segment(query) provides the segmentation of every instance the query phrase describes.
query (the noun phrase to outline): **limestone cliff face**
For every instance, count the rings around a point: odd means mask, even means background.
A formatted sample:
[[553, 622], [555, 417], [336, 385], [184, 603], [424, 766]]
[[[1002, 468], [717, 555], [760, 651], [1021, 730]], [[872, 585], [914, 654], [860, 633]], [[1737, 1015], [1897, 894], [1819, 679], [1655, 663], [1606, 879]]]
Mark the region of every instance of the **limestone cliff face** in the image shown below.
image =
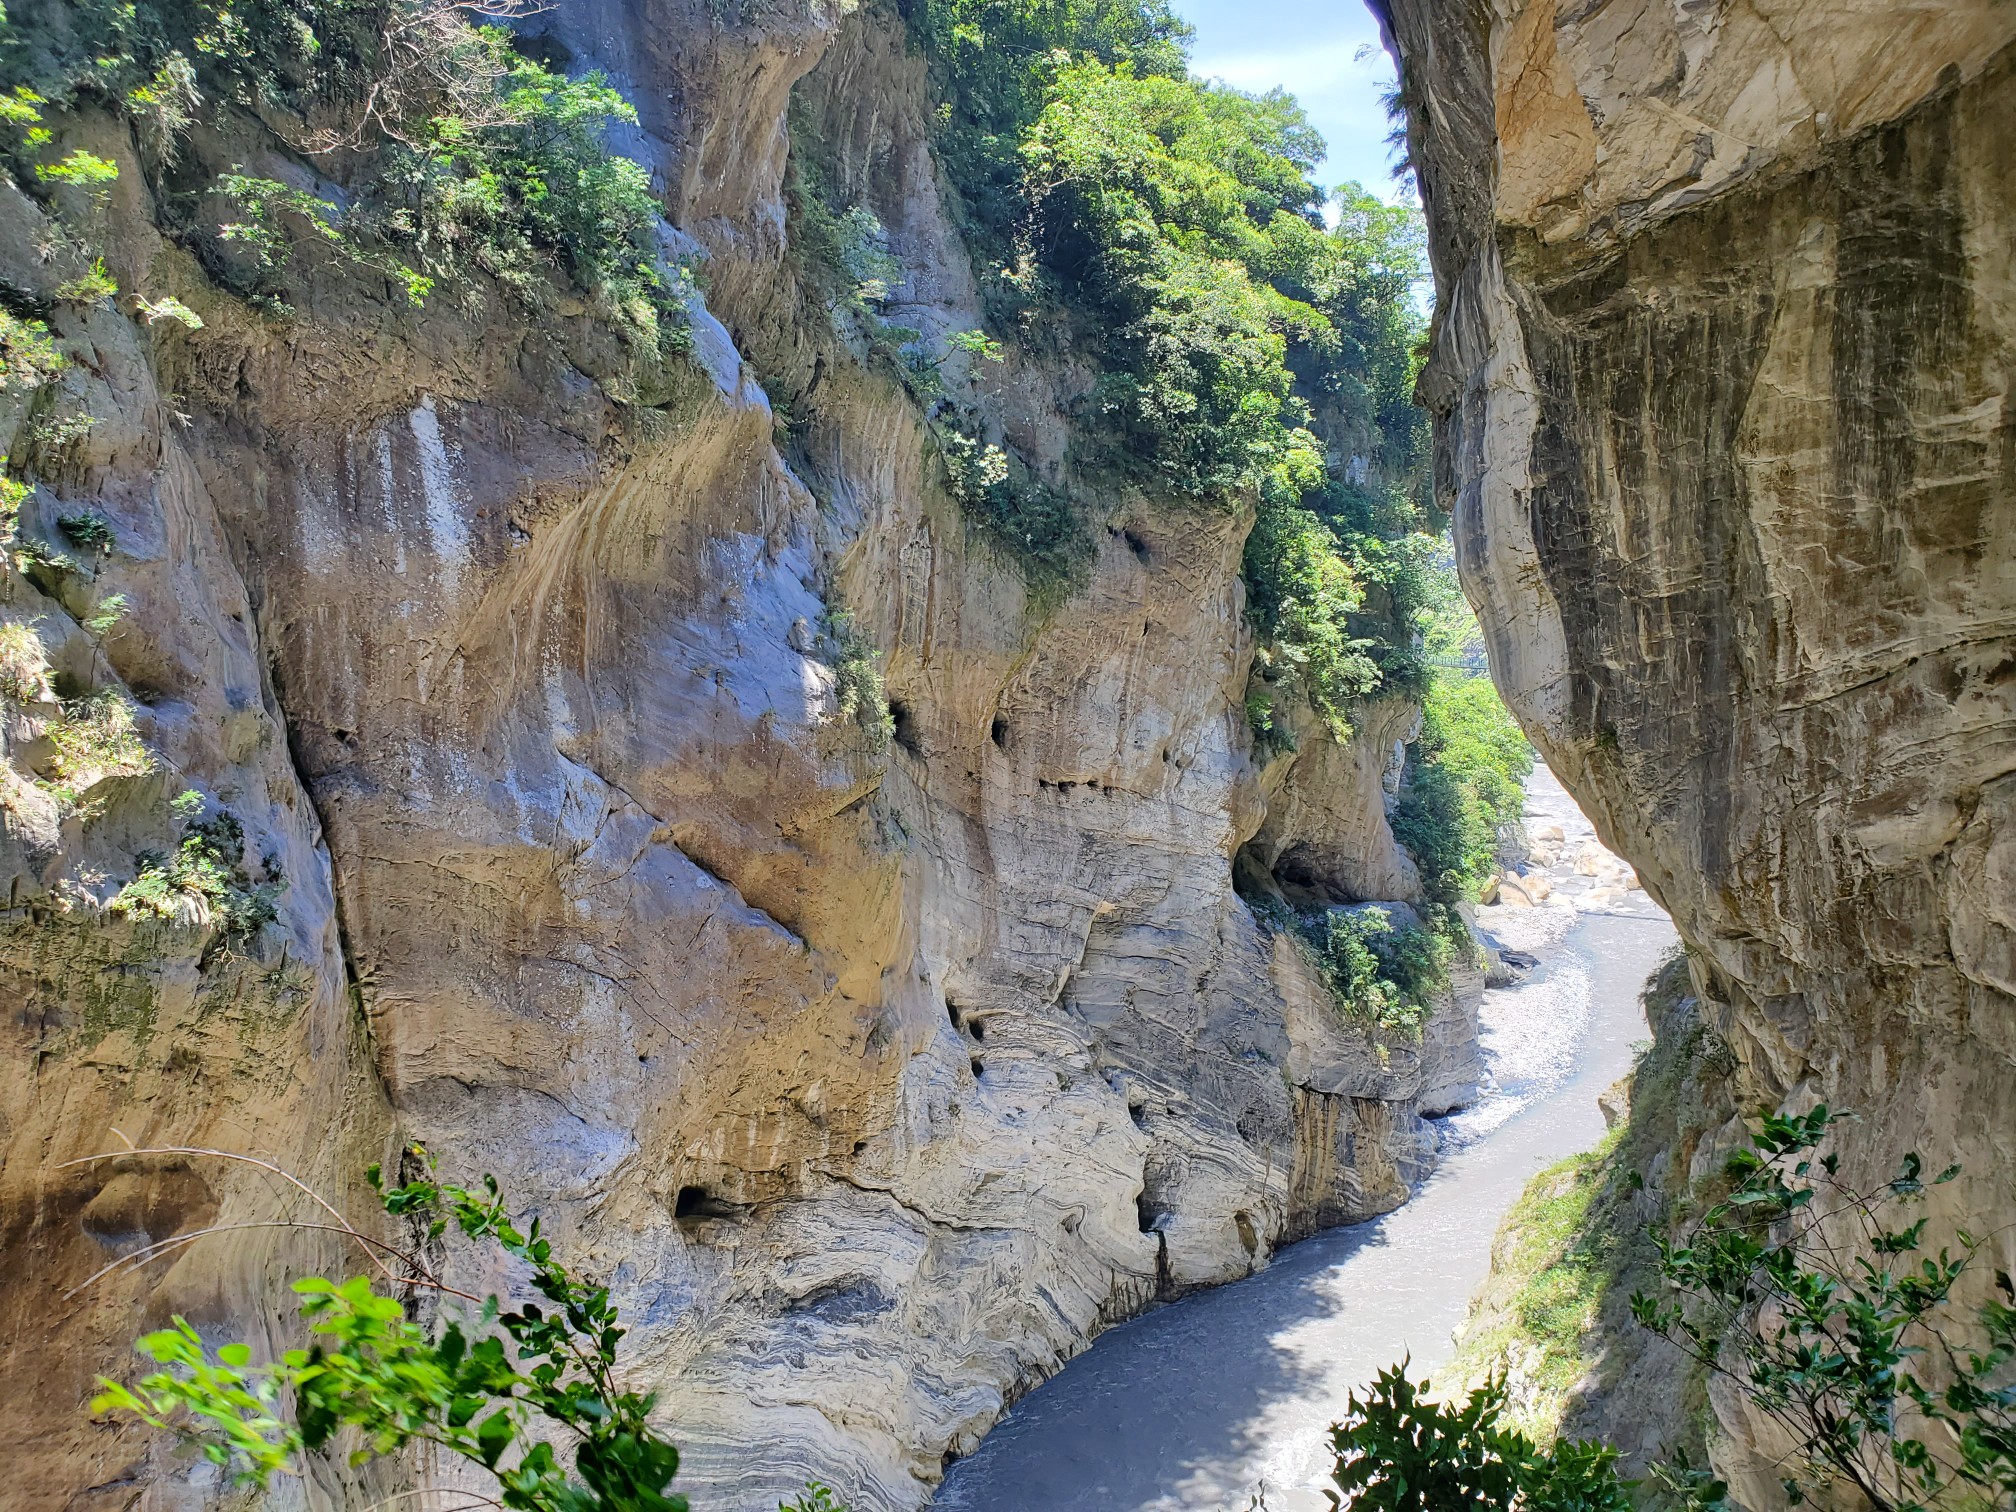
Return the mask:
[[[24, 537], [56, 545], [60, 515], [88, 507], [114, 527], [110, 554], [0, 578], [5, 618], [31, 625], [64, 686], [6, 706], [0, 965], [9, 1069], [0, 1080], [0, 1222], [9, 1262], [0, 1333], [10, 1377], [44, 1382], [9, 1430], [15, 1484], [40, 1507], [196, 1506], [206, 1483], [142, 1437], [87, 1424], [80, 1404], [138, 1327], [179, 1311], [224, 1334], [286, 1335], [285, 1278], [339, 1261], [297, 1235], [238, 1230], [68, 1297], [100, 1265], [180, 1232], [272, 1217], [280, 1197], [258, 1171], [203, 1162], [59, 1166], [129, 1139], [258, 1153], [341, 1193], [366, 1162], [421, 1139], [459, 1170], [495, 1172], [581, 1265], [614, 1278], [638, 1377], [661, 1391], [699, 1507], [765, 1509], [816, 1474], [864, 1511], [914, 1507], [1019, 1389], [1156, 1296], [1247, 1274], [1286, 1238], [1402, 1202], [1434, 1148], [1422, 1116], [1461, 1102], [1474, 1078], [1474, 980], [1413, 1045], [1346, 1026], [1295, 945], [1262, 929], [1233, 888], [1234, 862], [1348, 899], [1419, 895], [1384, 820], [1384, 776], [1413, 711], [1377, 711], [1362, 742], [1256, 765], [1241, 705], [1250, 654], [1237, 569], [1246, 518], [1114, 500], [1084, 581], [1052, 608], [964, 522], [937, 475], [918, 406], [800, 288], [783, 188], [794, 93], [845, 194], [878, 214], [906, 271], [905, 321], [938, 334], [981, 325], [969, 266], [933, 173], [921, 67], [887, 16], [616, 1], [552, 12], [555, 44], [610, 71], [643, 108], [638, 143], [666, 187], [673, 235], [706, 255], [693, 361], [641, 368], [577, 305], [403, 313], [372, 280], [328, 268], [279, 323], [231, 302], [151, 226], [142, 173], [120, 135], [95, 140], [121, 163], [107, 258], [125, 286], [180, 295], [207, 323], [194, 333], [58, 304], [51, 323], [75, 353], [56, 403], [96, 418], [23, 509]], [[175, 832], [167, 800], [193, 786], [238, 816], [253, 877], [283, 884], [277, 921], [244, 938], [211, 921], [128, 923], [102, 907]], [[87, 819], [38, 788], [58, 693], [130, 689], [155, 770], [97, 783]], [[883, 652], [897, 735], [881, 755], [840, 717], [822, 614], [843, 603]], [[1057, 455], [1069, 376], [1016, 363], [949, 381], [1036, 456]], [[42, 299], [71, 271], [37, 257], [40, 209], [15, 195], [0, 211], [5, 278]], [[130, 606], [110, 631], [82, 627], [113, 592]]]
[[1393, 0], [1387, 19], [1402, 58], [1443, 306], [1423, 391], [1438, 414], [1438, 481], [1455, 509], [1459, 559], [1503, 690], [1547, 761], [1666, 906], [1689, 943], [1707, 1013], [1741, 1058], [1746, 1099], [1828, 1100], [1863, 1111], [1853, 1153], [1872, 1171], [1909, 1147], [1967, 1169], [1942, 1216], [1998, 1230], [1996, 1265], [2016, 1255], [2004, 1220], [2016, 1202], [2016, 605], [2016, 438], [2009, 403], [2016, 339], [2009, 254], [2016, 214], [2007, 144], [2016, 128], [2016, 19], [2002, 5], [1657, 4]]

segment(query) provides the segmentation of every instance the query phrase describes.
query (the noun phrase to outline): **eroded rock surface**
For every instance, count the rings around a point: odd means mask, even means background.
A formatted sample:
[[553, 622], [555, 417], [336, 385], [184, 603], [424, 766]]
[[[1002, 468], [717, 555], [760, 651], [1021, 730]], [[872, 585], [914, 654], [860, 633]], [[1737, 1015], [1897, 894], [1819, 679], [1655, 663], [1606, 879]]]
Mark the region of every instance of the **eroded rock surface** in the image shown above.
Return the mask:
[[1934, 1219], [1998, 1232], [1990, 1271], [2016, 1258], [2016, 1006], [2007, 882], [2016, 745], [2016, 441], [2008, 401], [2016, 335], [2009, 252], [2016, 216], [2007, 144], [2016, 128], [2016, 16], [1992, 3], [1881, 6], [1392, 0], [1388, 20], [1402, 58], [1443, 306], [1423, 390], [1438, 413], [1438, 477], [1455, 509], [1460, 565], [1484, 619], [1495, 677], [1546, 759], [1690, 943], [1705, 1012], [1741, 1058], [1747, 1097], [1859, 1108], [1850, 1154], [1872, 1176], [1907, 1148], [1966, 1167]]
[[[80, 1404], [137, 1329], [179, 1310], [219, 1335], [287, 1336], [286, 1278], [339, 1260], [296, 1236], [243, 1230], [68, 1297], [65, 1289], [139, 1244], [274, 1213], [275, 1190], [255, 1171], [194, 1161], [58, 1168], [119, 1139], [258, 1152], [340, 1193], [366, 1162], [420, 1139], [458, 1171], [494, 1171], [579, 1266], [614, 1278], [636, 1375], [661, 1393], [698, 1507], [766, 1510], [817, 1475], [862, 1512], [914, 1507], [1019, 1389], [1158, 1296], [1247, 1274], [1288, 1238], [1401, 1203], [1433, 1157], [1427, 1124], [1475, 1085], [1474, 976], [1414, 1044], [1345, 1023], [1299, 948], [1262, 928], [1234, 888], [1234, 860], [1336, 901], [1418, 898], [1418, 878], [1385, 824], [1386, 773], [1415, 713], [1388, 705], [1357, 744], [1256, 764], [1241, 703], [1251, 654], [1237, 570], [1247, 518], [1115, 500], [1084, 582], [1050, 605], [968, 527], [933, 470], [916, 403], [822, 319], [789, 254], [786, 104], [796, 90], [846, 196], [875, 210], [906, 270], [905, 319], [938, 334], [981, 325], [969, 267], [927, 153], [922, 68], [889, 18], [793, 8], [581, 4], [548, 18], [571, 56], [604, 64], [644, 107], [639, 143], [669, 188], [673, 234], [708, 254], [693, 360], [642, 368], [580, 308], [401, 311], [374, 280], [329, 267], [283, 324], [222, 297], [151, 224], [129, 142], [98, 144], [122, 164], [108, 255], [124, 286], [180, 295], [204, 317], [200, 332], [57, 305], [58, 336], [92, 347], [63, 400], [98, 422], [24, 510], [24, 531], [54, 548], [59, 513], [96, 509], [116, 534], [104, 558], [0, 578], [0, 600], [78, 690], [130, 690], [156, 769], [98, 786], [88, 822], [33, 785], [54, 698], [6, 706], [0, 965], [10, 1049], [0, 1111], [7, 1370], [45, 1383], [6, 1431], [24, 1507], [198, 1506], [212, 1484], [143, 1435], [87, 1423]], [[213, 920], [122, 922], [103, 907], [173, 833], [168, 800], [192, 787], [243, 823], [248, 871], [281, 890], [276, 921], [242, 937]], [[825, 611], [843, 603], [885, 656], [896, 738], [881, 754], [837, 710]], [[1065, 425], [1055, 374], [1016, 363], [960, 381], [1052, 455]], [[37, 261], [38, 208], [16, 196], [0, 216], [7, 278], [44, 293], [71, 270]], [[114, 591], [131, 603], [110, 632], [80, 625]]]

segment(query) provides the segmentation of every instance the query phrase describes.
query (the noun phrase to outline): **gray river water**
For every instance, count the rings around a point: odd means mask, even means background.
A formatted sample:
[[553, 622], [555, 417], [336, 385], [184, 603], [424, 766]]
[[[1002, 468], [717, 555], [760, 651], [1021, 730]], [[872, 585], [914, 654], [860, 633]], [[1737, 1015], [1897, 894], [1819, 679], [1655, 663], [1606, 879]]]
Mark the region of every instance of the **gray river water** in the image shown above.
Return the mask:
[[1542, 964], [1521, 984], [1487, 993], [1480, 1017], [1490, 1085], [1475, 1106], [1441, 1121], [1445, 1158], [1414, 1199], [1387, 1217], [1320, 1235], [1281, 1252], [1268, 1269], [1247, 1280], [1192, 1296], [1113, 1330], [1014, 1407], [971, 1457], [953, 1466], [933, 1505], [942, 1512], [1199, 1512], [1242, 1507], [1264, 1485], [1269, 1512], [1322, 1512], [1326, 1431], [1350, 1394], [1386, 1365], [1411, 1354], [1417, 1375], [1447, 1362], [1470, 1299], [1488, 1270], [1491, 1241], [1500, 1219], [1536, 1171], [1593, 1145], [1605, 1129], [1595, 1098], [1626, 1071], [1648, 1033], [1638, 993], [1675, 938], [1671, 925], [1641, 890], [1616, 886], [1617, 864], [1583, 849], [1594, 833], [1544, 767], [1528, 787], [1527, 823], [1538, 835], [1557, 825], [1565, 837], [1558, 862], [1538, 869], [1555, 891], [1540, 907], [1482, 909], [1479, 922], [1497, 941], [1539, 956]]

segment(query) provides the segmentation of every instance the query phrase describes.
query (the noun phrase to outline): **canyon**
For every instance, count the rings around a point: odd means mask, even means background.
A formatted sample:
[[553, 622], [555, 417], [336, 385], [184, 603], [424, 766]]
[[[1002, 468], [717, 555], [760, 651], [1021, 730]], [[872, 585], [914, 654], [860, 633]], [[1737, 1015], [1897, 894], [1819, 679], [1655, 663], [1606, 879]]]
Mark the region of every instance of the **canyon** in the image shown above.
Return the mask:
[[[1424, 905], [1424, 881], [1388, 821], [1416, 703], [1374, 699], [1342, 742], [1297, 710], [1293, 751], [1258, 744], [1246, 708], [1255, 649], [1239, 564], [1254, 505], [1216, 511], [1113, 490], [1075, 578], [1047, 582], [970, 519], [931, 443], [930, 410], [829, 304], [802, 260], [805, 144], [831, 197], [871, 213], [900, 272], [888, 305], [931, 343], [988, 325], [960, 210], [934, 159], [930, 80], [895, 8], [772, 1], [574, 0], [521, 23], [555, 58], [603, 69], [638, 109], [621, 145], [652, 171], [668, 254], [697, 269], [687, 353], [642, 361], [581, 301], [405, 304], [384, 271], [329, 257], [303, 274], [285, 319], [227, 293], [158, 221], [144, 141], [103, 113], [64, 118], [64, 141], [119, 165], [97, 227], [107, 266], [150, 307], [64, 299], [52, 204], [0, 182], [0, 283], [46, 317], [71, 360], [48, 384], [0, 386], [0, 436], [43, 461], [18, 526], [44, 557], [0, 573], [0, 608], [37, 646], [0, 713], [1, 1356], [18, 1391], [1, 1431], [22, 1506], [98, 1511], [214, 1505], [217, 1477], [144, 1430], [88, 1417], [90, 1385], [171, 1314], [272, 1349], [291, 1340], [290, 1277], [347, 1263], [327, 1237], [251, 1226], [293, 1211], [267, 1174], [191, 1155], [70, 1163], [134, 1144], [254, 1153], [362, 1211], [361, 1171], [421, 1143], [466, 1176], [490, 1170], [581, 1268], [607, 1276], [699, 1507], [765, 1512], [816, 1476], [861, 1512], [910, 1512], [1013, 1401], [1107, 1327], [1182, 1292], [1250, 1275], [1287, 1241], [1400, 1206], [1434, 1163], [1434, 1120], [1475, 1095], [1480, 971], [1461, 964], [1420, 1036], [1344, 1020], [1307, 952], [1253, 908], [1271, 894]], [[1908, 1146], [1963, 1167], [1935, 1215], [2006, 1215], [2016, 1201], [2016, 452], [2009, 411], [2015, 15], [1988, 0], [1859, 7], [1805, 0], [1382, 0], [1428, 220], [1439, 307], [1419, 394], [1436, 419], [1435, 485], [1502, 692], [1537, 748], [1686, 940], [1699, 1010], [1735, 1056], [1710, 1131], [1675, 1157], [1673, 1187], [1708, 1172], [1757, 1103], [1856, 1107], [1845, 1153], [1865, 1175]], [[181, 792], [230, 810], [275, 917], [245, 932], [199, 908], [152, 919], [110, 909], [144, 856], [172, 845]], [[999, 360], [952, 351], [938, 380], [990, 435], [1061, 477], [1088, 375], [1010, 344]], [[88, 804], [51, 792], [53, 711], [79, 689], [130, 694], [138, 741], [79, 777]], [[318, 1508], [391, 1495], [415, 1468], [329, 1466], [299, 1496]], [[1718, 1400], [1717, 1465], [1753, 1488], [1770, 1447], [1737, 1404]], [[887, 687], [886, 742], [848, 709], [860, 637]], [[221, 171], [257, 144], [220, 112], [183, 150]], [[65, 555], [62, 520], [87, 508], [110, 528], [104, 549]], [[138, 1247], [217, 1228], [153, 1264], [82, 1283]], [[1335, 459], [1374, 454], [1376, 437], [1331, 430]]]

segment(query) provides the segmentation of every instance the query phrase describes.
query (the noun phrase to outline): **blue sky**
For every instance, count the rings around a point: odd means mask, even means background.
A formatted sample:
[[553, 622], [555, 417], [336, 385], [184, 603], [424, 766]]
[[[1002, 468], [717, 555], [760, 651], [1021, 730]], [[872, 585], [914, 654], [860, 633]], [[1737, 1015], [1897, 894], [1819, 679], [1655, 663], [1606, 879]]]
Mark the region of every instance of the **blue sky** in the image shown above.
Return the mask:
[[[1392, 63], [1380, 44], [1377, 24], [1359, 0], [1174, 0], [1174, 8], [1197, 29], [1191, 62], [1195, 72], [1255, 92], [1279, 85], [1295, 95], [1327, 142], [1330, 156], [1315, 177], [1326, 186], [1354, 179], [1386, 201], [1397, 199], [1385, 138], [1390, 128], [1379, 99], [1393, 83]], [[1372, 51], [1363, 63], [1357, 57], [1368, 43]]]

